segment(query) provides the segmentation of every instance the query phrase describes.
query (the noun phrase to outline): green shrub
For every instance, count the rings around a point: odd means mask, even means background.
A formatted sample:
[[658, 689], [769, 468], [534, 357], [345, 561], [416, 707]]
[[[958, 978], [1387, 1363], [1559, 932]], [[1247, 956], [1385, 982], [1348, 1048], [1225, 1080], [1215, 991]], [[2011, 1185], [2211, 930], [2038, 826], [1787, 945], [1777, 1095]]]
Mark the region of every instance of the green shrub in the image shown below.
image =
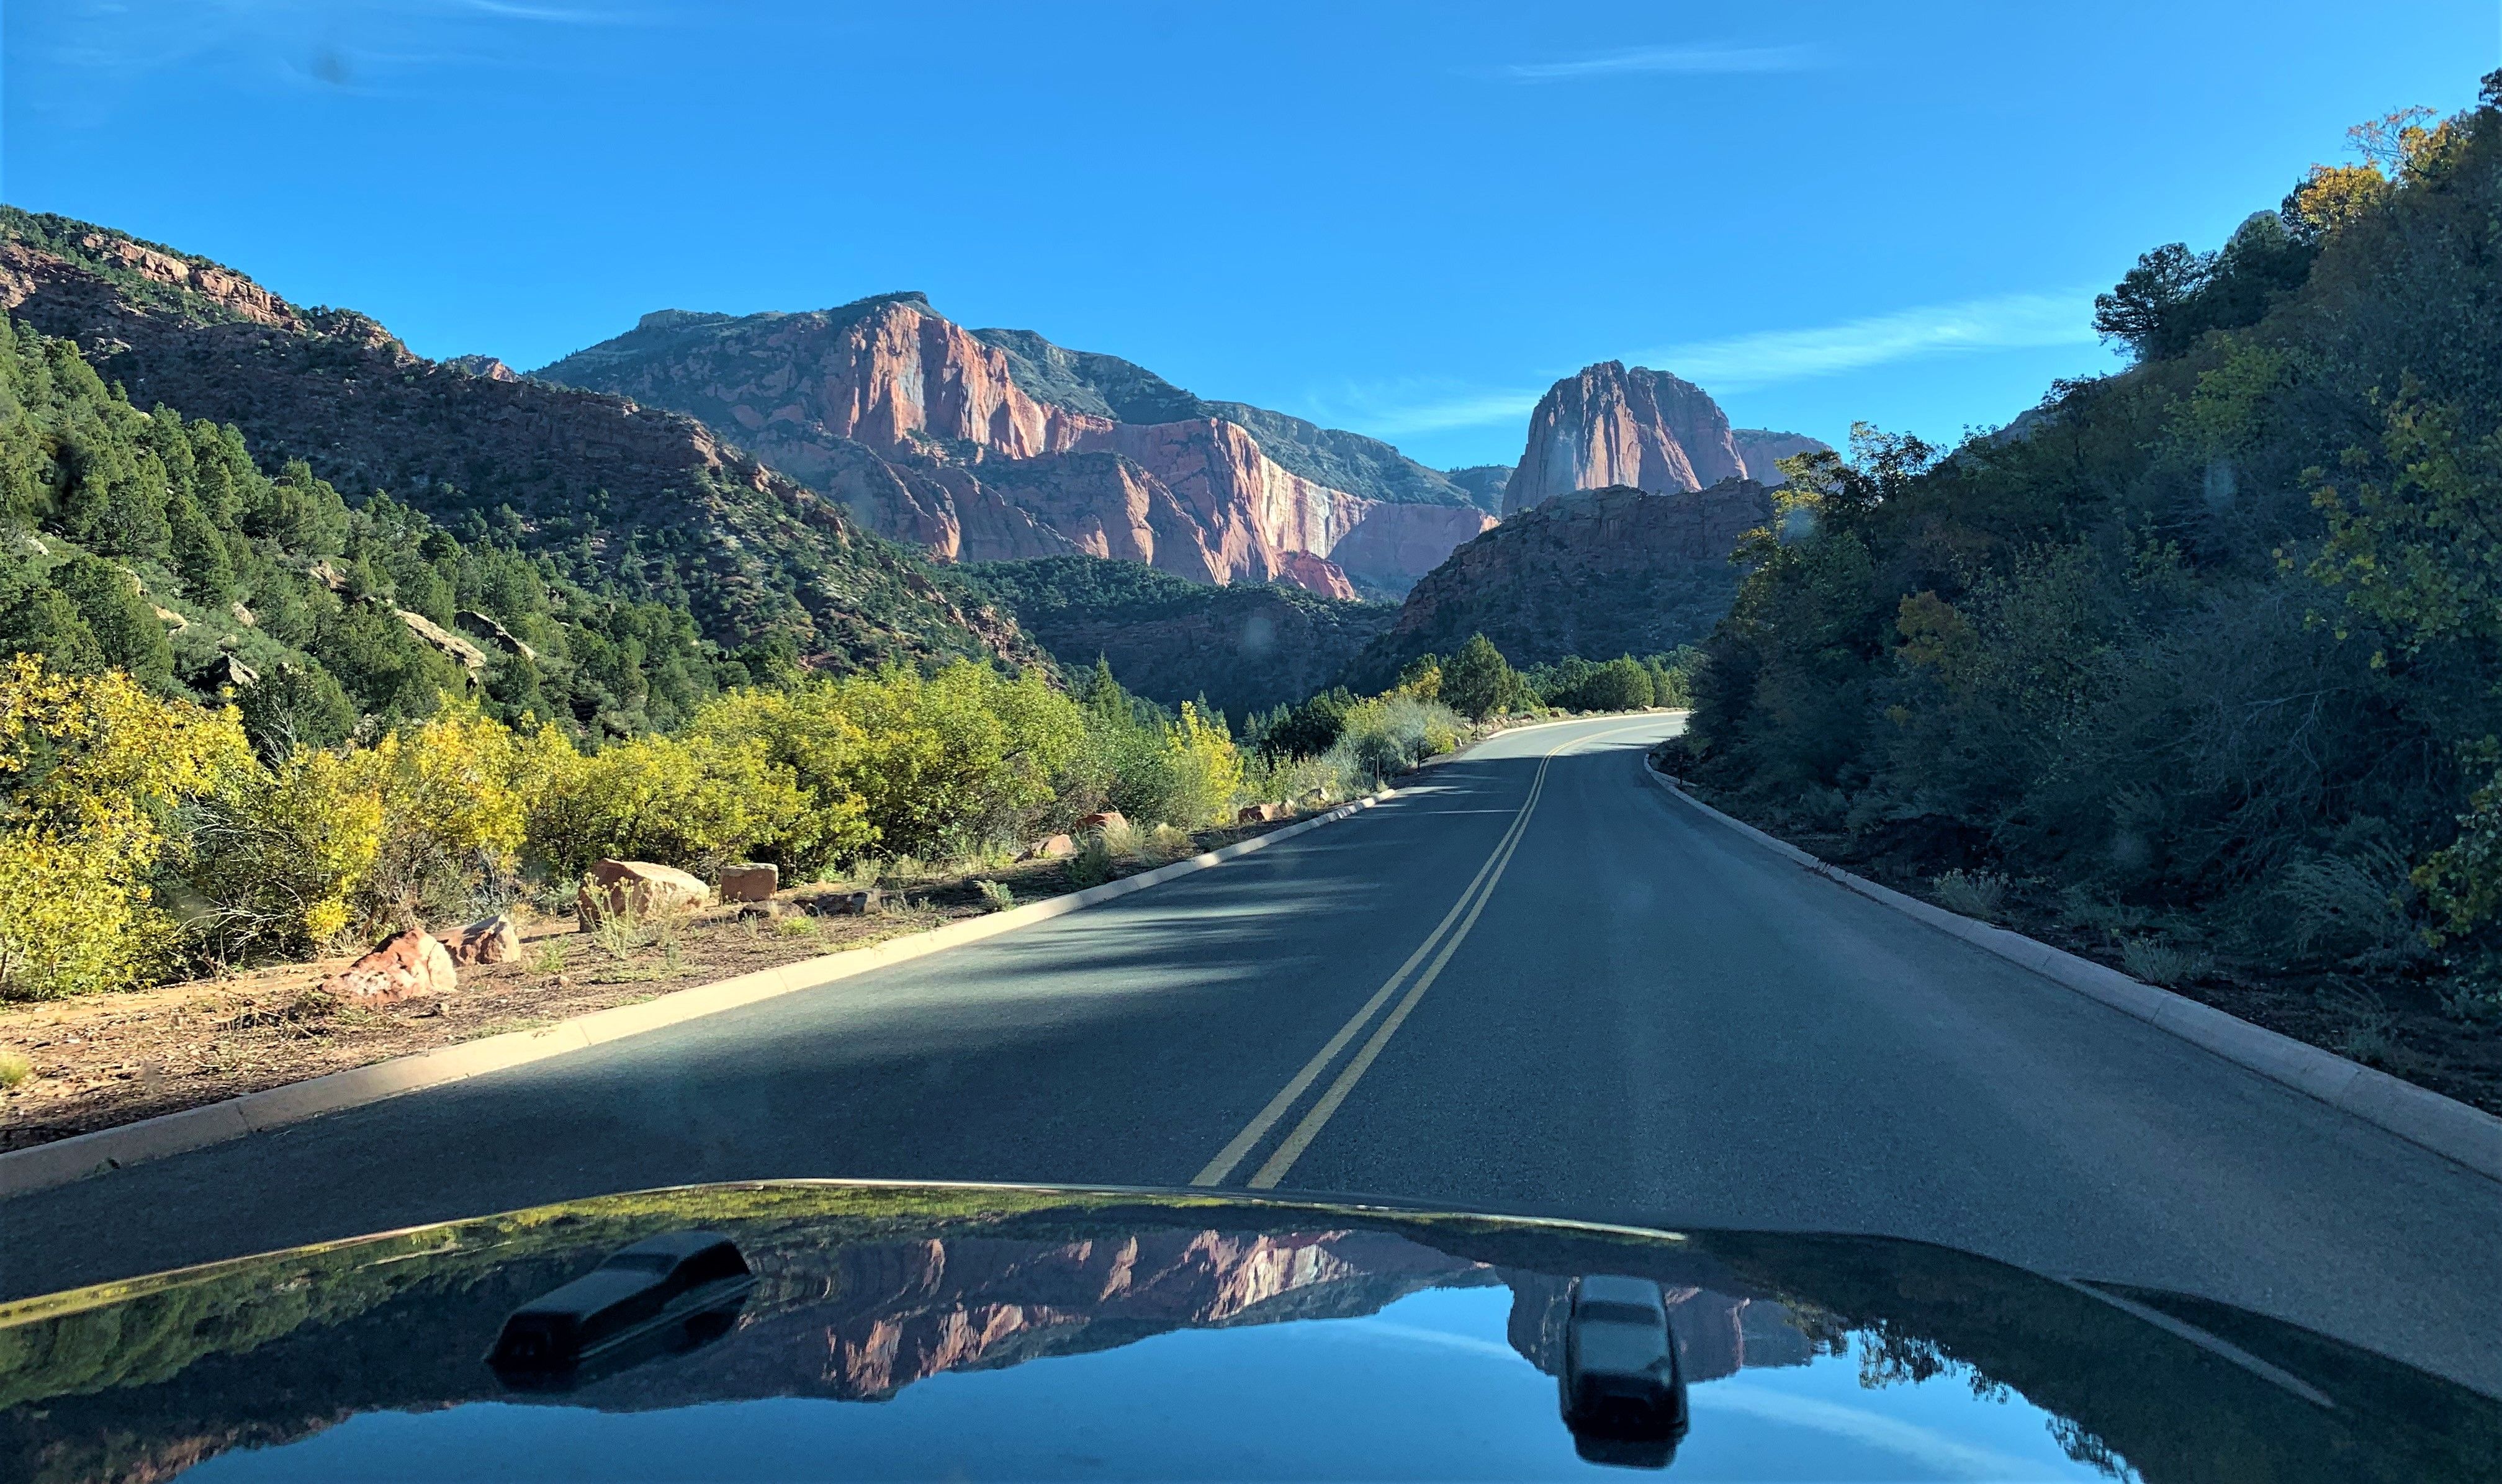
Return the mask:
[[1116, 855], [1099, 832], [1091, 832], [1077, 842], [1076, 850], [1068, 859], [1067, 870], [1071, 880], [1082, 889], [1111, 880], [1117, 865]]
[[2124, 941], [2121, 951], [2123, 967], [2134, 977], [2161, 987], [2178, 989], [2205, 977], [2213, 968], [2212, 956], [2202, 950], [2184, 947], [2150, 937]]
[[2002, 919], [2009, 881], [2002, 874], [1955, 869], [1942, 874], [1932, 879], [1932, 892], [1940, 904], [1961, 915], [1993, 922]]
[[687, 868], [710, 880], [728, 862], [744, 860], [772, 860], [795, 874], [866, 838], [861, 802], [847, 793], [828, 801], [802, 787], [790, 767], [773, 762], [761, 739], [730, 742], [700, 734], [691, 739], [646, 737], [616, 743], [588, 758], [565, 754], [531, 807], [528, 833], [532, 854], [558, 873], [578, 874], [599, 858], [642, 860]]

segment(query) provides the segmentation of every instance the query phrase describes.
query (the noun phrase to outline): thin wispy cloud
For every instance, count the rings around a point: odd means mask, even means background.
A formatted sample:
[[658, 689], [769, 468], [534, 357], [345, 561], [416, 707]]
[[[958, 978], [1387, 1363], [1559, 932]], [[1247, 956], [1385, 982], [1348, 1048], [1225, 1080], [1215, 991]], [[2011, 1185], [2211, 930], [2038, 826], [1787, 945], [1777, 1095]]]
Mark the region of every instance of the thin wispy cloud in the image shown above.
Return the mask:
[[574, 25], [615, 25], [643, 23], [645, 17], [630, 12], [508, 3], [504, 0], [461, 0], [463, 9], [494, 17]]
[[1755, 47], [1706, 44], [1700, 45], [1636, 47], [1573, 59], [1515, 64], [1497, 69], [1497, 75], [1520, 83], [1552, 83], [1633, 75], [1692, 75], [1781, 73], [1805, 70], [1816, 64], [1810, 50], [1800, 46]]
[[[1720, 395], [1941, 355], [2093, 344], [2090, 290], [2009, 294], [1908, 309], [1823, 325], [1673, 344], [1626, 353], [1617, 358], [1677, 375]], [[1316, 415], [1383, 437], [1412, 436], [1513, 422], [1529, 414], [1549, 385], [1475, 388], [1444, 382], [1346, 388], [1312, 398], [1326, 407]]]
[[1638, 354], [1640, 363], [1672, 372], [1715, 391], [1738, 391], [1938, 354], [2094, 343], [2090, 291], [2060, 293], [2017, 293], [1904, 310], [1818, 327], [1754, 332], [1738, 336], [1666, 346]]

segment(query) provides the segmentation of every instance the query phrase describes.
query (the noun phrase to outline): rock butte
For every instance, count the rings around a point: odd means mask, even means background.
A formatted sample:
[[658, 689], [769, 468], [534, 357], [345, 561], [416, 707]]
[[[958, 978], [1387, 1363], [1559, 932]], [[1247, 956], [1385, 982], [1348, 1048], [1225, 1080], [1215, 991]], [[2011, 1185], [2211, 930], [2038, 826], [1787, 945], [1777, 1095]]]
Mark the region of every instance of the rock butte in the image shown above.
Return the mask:
[[1777, 486], [1776, 459], [1827, 446], [1801, 435], [1755, 429], [1733, 429], [1724, 412], [1703, 388], [1668, 373], [1607, 361], [1553, 384], [1532, 414], [1525, 450], [1505, 488], [1502, 508], [1506, 518], [1551, 497], [1579, 490], [1623, 487], [1663, 493], [1693, 491], [1736, 477]]

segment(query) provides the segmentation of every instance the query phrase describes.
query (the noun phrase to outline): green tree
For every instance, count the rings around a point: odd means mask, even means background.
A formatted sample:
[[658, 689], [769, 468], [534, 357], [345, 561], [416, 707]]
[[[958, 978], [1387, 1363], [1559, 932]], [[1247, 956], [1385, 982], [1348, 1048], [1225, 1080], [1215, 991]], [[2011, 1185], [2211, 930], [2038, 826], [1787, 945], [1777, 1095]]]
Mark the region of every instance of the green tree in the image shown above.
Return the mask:
[[1480, 721], [1521, 705], [1527, 696], [1526, 686], [1502, 654], [1482, 633], [1473, 634], [1443, 668], [1440, 687], [1441, 699], [1465, 716]]
[[84, 553], [59, 565], [51, 575], [52, 583], [80, 614], [108, 665], [120, 668], [151, 690], [164, 691], [172, 684], [173, 658], [163, 623], [141, 594], [136, 581], [122, 567]]

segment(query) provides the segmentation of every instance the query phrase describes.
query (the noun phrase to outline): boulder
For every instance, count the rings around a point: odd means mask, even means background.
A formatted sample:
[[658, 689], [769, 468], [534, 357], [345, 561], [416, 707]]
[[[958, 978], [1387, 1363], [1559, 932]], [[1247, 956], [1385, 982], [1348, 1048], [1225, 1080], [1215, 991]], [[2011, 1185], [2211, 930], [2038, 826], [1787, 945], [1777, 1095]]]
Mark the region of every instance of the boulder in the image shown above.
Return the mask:
[[700, 907], [708, 900], [709, 891], [699, 879], [679, 869], [649, 862], [603, 860], [593, 862], [577, 895], [577, 916], [587, 929], [613, 913], [641, 917]]
[[724, 902], [759, 902], [770, 900], [778, 891], [778, 867], [770, 863], [739, 863], [723, 867], [719, 880], [719, 899]]
[[1126, 826], [1128, 822], [1117, 810], [1104, 810], [1089, 814], [1079, 822], [1077, 828], [1080, 833]]
[[1282, 805], [1271, 802], [1244, 806], [1237, 811], [1237, 824], [1269, 822], [1279, 819], [1285, 813]]
[[1061, 859], [1073, 855], [1076, 847], [1070, 835], [1059, 832], [1034, 844], [1022, 854], [1019, 859], [1028, 860], [1036, 860]]
[[408, 999], [451, 995], [456, 988], [456, 971], [451, 957], [442, 944], [422, 929], [412, 928], [394, 935], [348, 968], [325, 979], [320, 988], [346, 1002], [363, 1005], [391, 1004]]
[[495, 914], [454, 929], [441, 937], [441, 944], [456, 965], [489, 964], [517, 961], [521, 955], [521, 939], [515, 924], [504, 914]]

